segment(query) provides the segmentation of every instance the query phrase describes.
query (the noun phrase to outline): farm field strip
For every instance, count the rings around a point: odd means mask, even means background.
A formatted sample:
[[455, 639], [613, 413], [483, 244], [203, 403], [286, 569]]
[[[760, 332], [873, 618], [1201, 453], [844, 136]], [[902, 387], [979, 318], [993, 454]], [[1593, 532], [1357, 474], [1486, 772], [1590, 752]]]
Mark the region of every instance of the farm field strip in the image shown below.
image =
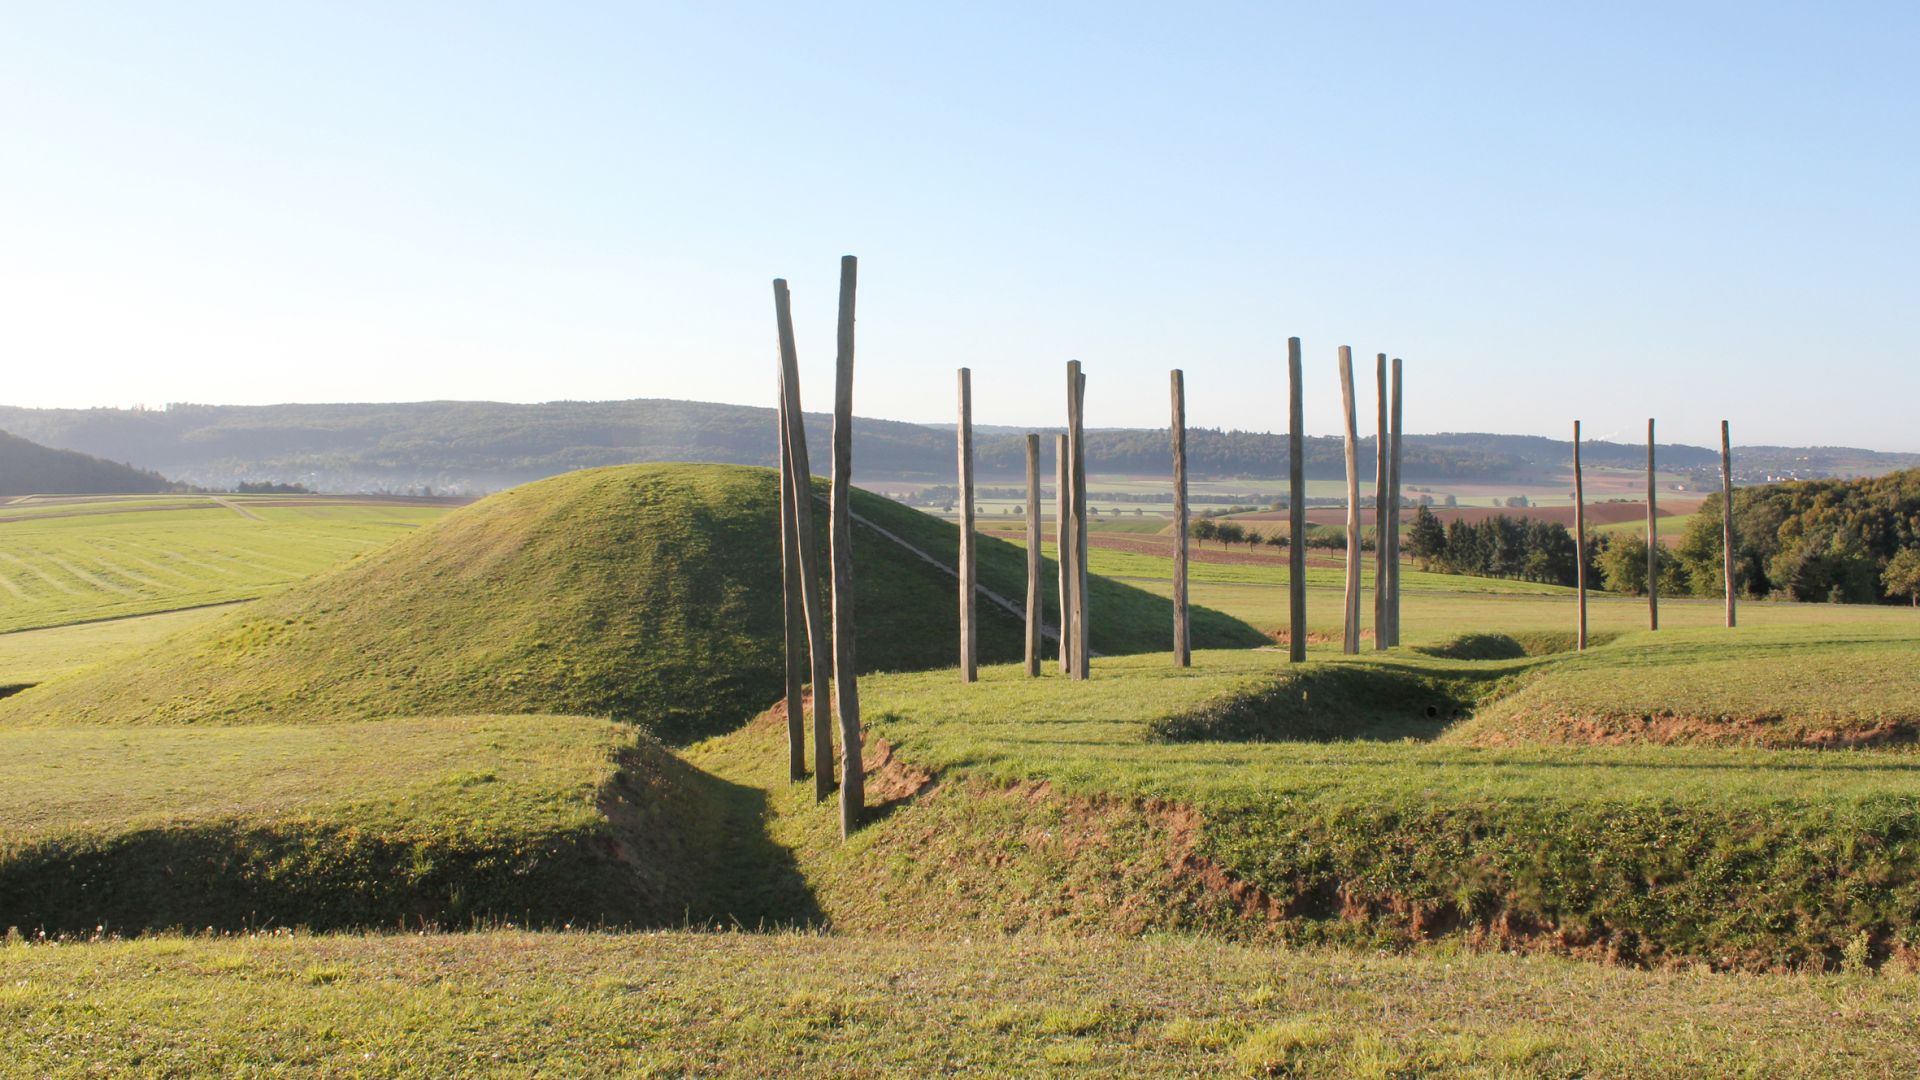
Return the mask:
[[446, 507], [347, 503], [331, 500], [311, 507], [287, 505], [281, 496], [270, 505], [254, 504], [246, 517], [209, 502], [211, 509], [171, 509], [140, 501], [93, 500], [74, 503], [76, 516], [0, 519], [0, 587], [9, 601], [0, 607], [0, 632], [184, 608], [248, 598], [303, 578], [439, 517]]

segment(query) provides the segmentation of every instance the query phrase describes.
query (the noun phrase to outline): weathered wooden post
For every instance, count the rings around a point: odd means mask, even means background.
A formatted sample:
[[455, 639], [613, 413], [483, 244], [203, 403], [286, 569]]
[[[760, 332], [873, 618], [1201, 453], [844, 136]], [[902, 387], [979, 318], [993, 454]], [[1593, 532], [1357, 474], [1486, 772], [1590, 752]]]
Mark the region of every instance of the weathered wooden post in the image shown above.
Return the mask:
[[1647, 470], [1646, 567], [1650, 630], [1659, 630], [1658, 592], [1659, 558], [1660, 546], [1657, 527], [1657, 508], [1655, 418], [1649, 418], [1647, 425]]
[[1583, 477], [1580, 458], [1581, 422], [1576, 419], [1573, 430], [1573, 465], [1575, 506], [1576, 576], [1578, 598], [1577, 633], [1576, 649], [1583, 650], [1587, 647], [1587, 550], [1585, 541]]
[[1038, 434], [1027, 434], [1026, 439], [1026, 463], [1027, 491], [1025, 511], [1026, 519], [1027, 579], [1025, 615], [1025, 665], [1028, 676], [1039, 676], [1041, 666], [1041, 627], [1042, 623], [1040, 494], [1039, 477], [1040, 438]]
[[1345, 457], [1347, 488], [1347, 538], [1343, 632], [1343, 653], [1353, 655], [1359, 653], [1361, 584], [1361, 549], [1359, 515], [1359, 487], [1357, 457], [1357, 420], [1351, 348], [1343, 345], [1338, 349], [1345, 427]]
[[1073, 404], [1071, 419], [1071, 478], [1074, 491], [1073, 515], [1075, 524], [1075, 655], [1074, 678], [1084, 680], [1090, 676], [1089, 557], [1089, 537], [1084, 428], [1084, 409], [1086, 378], [1077, 360], [1072, 363], [1074, 375], [1072, 386]]
[[1401, 576], [1400, 553], [1402, 435], [1402, 360], [1396, 357], [1392, 361], [1390, 425], [1391, 440], [1388, 488], [1388, 520], [1386, 535], [1389, 546], [1387, 565], [1390, 578], [1388, 614], [1389, 645], [1400, 646], [1400, 596]]
[[1306, 566], [1305, 545], [1307, 530], [1302, 387], [1303, 383], [1301, 339], [1290, 336], [1288, 344], [1289, 385], [1289, 661], [1296, 663], [1305, 661], [1308, 629], [1306, 619]]
[[1055, 437], [1056, 473], [1056, 566], [1058, 582], [1058, 666], [1061, 674], [1070, 674], [1072, 669], [1071, 622], [1071, 592], [1068, 577], [1071, 569], [1070, 514], [1070, 486], [1068, 436], [1062, 434]]
[[805, 646], [806, 636], [798, 561], [791, 472], [788, 463], [788, 419], [785, 403], [783, 361], [778, 373], [777, 449], [781, 558], [784, 620], [784, 665], [790, 774], [790, 779], [796, 782], [806, 778], [805, 744], [804, 681], [802, 651]]
[[1174, 487], [1174, 524], [1175, 534], [1173, 580], [1174, 636], [1173, 647], [1176, 667], [1188, 667], [1191, 662], [1191, 641], [1188, 606], [1188, 525], [1186, 441], [1183, 372], [1176, 368], [1171, 373], [1172, 412], [1170, 425]]
[[816, 536], [813, 525], [811, 475], [807, 451], [797, 369], [797, 357], [787, 282], [783, 278], [773, 281], [787, 417], [787, 457], [799, 561], [799, 571], [810, 655], [816, 798], [826, 799], [835, 788], [830, 710], [827, 704], [831, 667]]
[[1728, 628], [1736, 627], [1736, 600], [1735, 535], [1729, 423], [1723, 419], [1721, 435], [1723, 486], [1723, 571], [1725, 590], [1725, 623]]
[[1376, 356], [1377, 426], [1375, 485], [1375, 556], [1374, 623], [1376, 651], [1385, 650], [1390, 646], [1389, 609], [1391, 578], [1388, 561], [1390, 550], [1386, 537], [1385, 510], [1388, 492], [1389, 450], [1389, 414], [1387, 356], [1383, 353]]
[[975, 537], [975, 496], [971, 418], [970, 369], [963, 367], [958, 370], [959, 413], [958, 440], [958, 477], [960, 504], [959, 567], [959, 661], [962, 682], [970, 682], [977, 680], [977, 660]]
[[839, 303], [836, 391], [832, 435], [832, 467], [830, 517], [835, 711], [840, 722], [841, 748], [840, 822], [843, 840], [857, 828], [864, 805], [864, 768], [862, 758], [862, 736], [855, 654], [854, 589], [851, 532], [851, 443], [855, 305], [857, 262], [851, 254], [842, 258]]

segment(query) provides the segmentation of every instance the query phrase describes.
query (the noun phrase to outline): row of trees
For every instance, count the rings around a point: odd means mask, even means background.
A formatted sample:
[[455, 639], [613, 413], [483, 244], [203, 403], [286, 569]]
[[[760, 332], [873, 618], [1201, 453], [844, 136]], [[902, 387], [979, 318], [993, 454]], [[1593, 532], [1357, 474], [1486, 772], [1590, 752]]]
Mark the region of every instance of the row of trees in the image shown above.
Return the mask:
[[[1801, 481], [1737, 489], [1734, 501], [1736, 582], [1745, 595], [1808, 601], [1868, 603], [1902, 601], [1920, 606], [1920, 470], [1909, 470], [1871, 479]], [[1577, 547], [1568, 529], [1556, 523], [1496, 516], [1480, 523], [1442, 522], [1422, 507], [1415, 513], [1404, 547], [1419, 564], [1438, 571], [1574, 584]], [[1709, 498], [1694, 517], [1678, 544], [1662, 553], [1658, 570], [1662, 594], [1712, 596], [1722, 592], [1722, 502]], [[1593, 534], [1588, 541], [1589, 580], [1613, 592], [1642, 596], [1647, 592], [1646, 541], [1640, 530]]]
[[[1284, 550], [1290, 546], [1290, 535], [1284, 531], [1264, 533], [1232, 521], [1219, 521], [1203, 517], [1192, 522], [1188, 533], [1198, 542], [1216, 542], [1227, 548], [1244, 544], [1251, 550], [1264, 545]], [[1345, 529], [1317, 527], [1310, 531], [1303, 542], [1308, 549], [1344, 550], [1347, 545]], [[1375, 540], [1371, 531], [1362, 535], [1362, 550], [1373, 550]]]
[[1554, 522], [1497, 515], [1475, 523], [1457, 519], [1443, 525], [1424, 505], [1415, 511], [1402, 547], [1421, 568], [1442, 572], [1570, 585], [1577, 581], [1578, 546], [1566, 526]]

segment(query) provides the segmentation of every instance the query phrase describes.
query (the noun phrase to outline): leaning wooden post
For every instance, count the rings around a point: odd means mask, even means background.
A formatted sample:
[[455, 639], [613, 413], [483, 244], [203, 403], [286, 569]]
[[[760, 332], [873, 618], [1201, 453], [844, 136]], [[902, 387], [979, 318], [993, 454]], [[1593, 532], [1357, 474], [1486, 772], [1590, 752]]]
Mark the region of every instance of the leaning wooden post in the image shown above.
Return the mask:
[[1063, 434], [1055, 437], [1056, 474], [1056, 566], [1058, 582], [1058, 666], [1061, 674], [1071, 674], [1072, 666], [1069, 571], [1071, 567], [1071, 549], [1069, 524], [1070, 488], [1068, 437]]
[[1649, 418], [1647, 425], [1647, 470], [1646, 567], [1650, 630], [1659, 630], [1658, 592], [1659, 558], [1660, 547], [1657, 528], [1657, 491], [1655, 473], [1656, 462], [1655, 419]]
[[1725, 588], [1725, 623], [1728, 628], [1736, 627], [1736, 573], [1734, 557], [1735, 547], [1735, 529], [1733, 517], [1733, 484], [1731, 474], [1730, 439], [1729, 422], [1722, 420], [1723, 521], [1723, 572]]
[[1588, 610], [1586, 573], [1587, 567], [1587, 549], [1585, 539], [1583, 477], [1580, 458], [1581, 422], [1576, 419], [1573, 430], [1573, 469], [1575, 505], [1576, 577], [1578, 598], [1577, 633], [1576, 648], [1583, 651], [1587, 645]]
[[798, 782], [806, 777], [805, 745], [804, 682], [802, 651], [806, 642], [806, 635], [798, 560], [793, 498], [794, 486], [788, 462], [788, 417], [785, 405], [783, 361], [779, 373], [779, 402], [777, 408], [777, 453], [783, 605], [784, 615], [784, 664], [790, 775], [790, 780]]
[[851, 441], [857, 263], [854, 256], [843, 256], [841, 270], [835, 403], [832, 436], [832, 479], [830, 513], [835, 712], [838, 716], [841, 740], [840, 820], [843, 840], [857, 828], [864, 804], [864, 775], [861, 721], [855, 657], [854, 589], [851, 532]]
[[1288, 340], [1289, 376], [1289, 662], [1299, 663], [1305, 661], [1308, 629], [1306, 619], [1306, 563], [1305, 544], [1307, 531], [1306, 490], [1304, 473], [1303, 372], [1301, 341], [1297, 336]]
[[815, 766], [814, 771], [816, 798], [826, 799], [835, 787], [830, 713], [827, 702], [830, 684], [831, 660], [825, 617], [825, 604], [820, 594], [822, 584], [812, 512], [813, 496], [797, 370], [797, 357], [787, 284], [783, 278], [773, 281], [787, 416], [787, 455], [810, 658]]
[[1347, 539], [1343, 633], [1343, 652], [1350, 655], [1359, 653], [1361, 584], [1361, 553], [1359, 515], [1359, 487], [1357, 457], [1357, 419], [1351, 351], [1350, 346], [1340, 346], [1338, 351], [1345, 426], [1345, 457], [1347, 488]]
[[1172, 413], [1170, 427], [1174, 488], [1173, 492], [1175, 541], [1173, 574], [1174, 658], [1177, 667], [1190, 667], [1191, 639], [1188, 606], [1188, 524], [1186, 444], [1183, 371], [1176, 369], [1171, 372]]
[[977, 680], [977, 657], [975, 538], [975, 497], [971, 419], [970, 369], [963, 367], [958, 370], [959, 413], [958, 442], [958, 476], [960, 504], [959, 569], [959, 663], [962, 682], [970, 682]]
[[1390, 594], [1391, 578], [1388, 563], [1390, 549], [1386, 538], [1385, 519], [1389, 464], [1389, 409], [1386, 353], [1377, 354], [1376, 373], [1377, 407], [1375, 489], [1375, 554], [1374, 623], [1376, 652], [1390, 646], [1388, 598]]
[[1028, 676], [1039, 676], [1041, 666], [1041, 627], [1042, 623], [1040, 495], [1039, 480], [1039, 434], [1027, 434], [1026, 439], [1026, 460], [1027, 492], [1025, 512], [1026, 520], [1027, 578], [1025, 616], [1025, 665]]
[[1076, 360], [1072, 422], [1072, 481], [1074, 490], [1075, 548], [1075, 679], [1089, 679], [1091, 653], [1090, 642], [1089, 535], [1084, 428], [1084, 408], [1086, 379]]
[[1402, 441], [1402, 360], [1393, 358], [1391, 375], [1390, 440], [1386, 538], [1389, 545], [1387, 563], [1389, 578], [1388, 626], [1389, 646], [1400, 645], [1400, 590], [1401, 580], [1400, 547]]

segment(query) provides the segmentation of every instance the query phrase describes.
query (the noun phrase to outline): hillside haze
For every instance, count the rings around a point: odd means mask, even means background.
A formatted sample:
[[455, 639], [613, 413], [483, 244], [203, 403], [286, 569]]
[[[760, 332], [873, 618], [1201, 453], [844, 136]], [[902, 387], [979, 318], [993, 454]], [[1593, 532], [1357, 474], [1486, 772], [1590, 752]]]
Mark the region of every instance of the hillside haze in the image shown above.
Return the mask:
[[[662, 461], [772, 465], [774, 413], [768, 408], [657, 399], [526, 404], [442, 401], [389, 404], [174, 405], [162, 410], [0, 408], [0, 427], [50, 446], [132, 463], [191, 484], [224, 488], [243, 480], [301, 482], [319, 490], [485, 492], [581, 468]], [[1406, 436], [1404, 472], [1410, 483], [1458, 481], [1543, 482], [1563, 474], [1571, 454], [1568, 442], [1534, 436], [1466, 433]], [[954, 471], [953, 428], [860, 417], [855, 427], [856, 480], [949, 483]], [[1893, 454], [1859, 449], [1740, 446], [1735, 461], [1740, 480], [1871, 475], [1920, 464], [1920, 454]], [[1189, 431], [1189, 461], [1195, 477], [1273, 479], [1287, 475], [1285, 434], [1194, 428]], [[1090, 429], [1087, 434], [1089, 466], [1095, 473], [1165, 475], [1171, 467], [1165, 429]], [[976, 429], [977, 468], [983, 479], [1014, 479], [1023, 475], [1023, 429], [983, 426]], [[1313, 479], [1343, 476], [1343, 447], [1337, 437], [1308, 438], [1306, 472]], [[1665, 443], [1658, 449], [1664, 470], [1717, 471], [1717, 449]], [[1635, 468], [1645, 463], [1643, 445], [1589, 441], [1582, 452], [1590, 465]], [[824, 448], [830, 433], [830, 416], [810, 412], [805, 419], [811, 444]], [[1371, 443], [1361, 447], [1362, 475], [1373, 473]], [[1043, 473], [1051, 476], [1051, 439], [1047, 440]]]
[[0, 430], [0, 498], [37, 494], [125, 494], [165, 492], [179, 487], [162, 475], [73, 450], [51, 448]]

